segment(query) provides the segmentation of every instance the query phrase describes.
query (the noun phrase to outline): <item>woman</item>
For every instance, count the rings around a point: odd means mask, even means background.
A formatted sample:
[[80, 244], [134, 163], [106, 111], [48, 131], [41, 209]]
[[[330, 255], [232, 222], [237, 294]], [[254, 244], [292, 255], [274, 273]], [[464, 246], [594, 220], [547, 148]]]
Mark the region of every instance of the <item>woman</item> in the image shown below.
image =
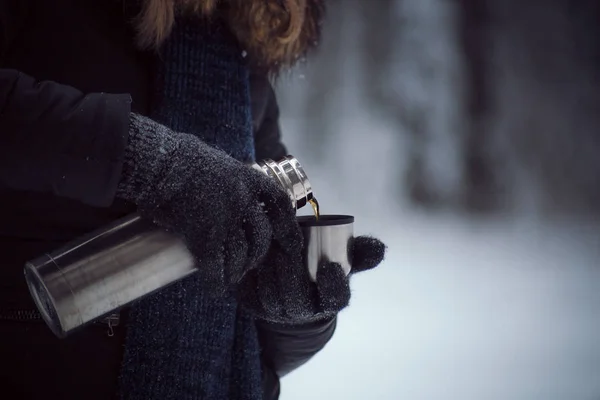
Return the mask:
[[[266, 77], [292, 65], [317, 39], [323, 4], [318, 0], [0, 0], [0, 251], [3, 261], [0, 270], [0, 383], [10, 399], [60, 398], [65, 399], [277, 399], [280, 377], [308, 360], [327, 343], [334, 331], [336, 314], [349, 303], [348, 279], [337, 265], [324, 265], [315, 286], [310, 283], [301, 262], [302, 237], [287, 195], [273, 181], [243, 164], [258, 157], [280, 158], [286, 152], [279, 139], [277, 104]], [[109, 326], [97, 324], [61, 341], [38, 320], [21, 275], [24, 262], [134, 211], [182, 237], [197, 260], [199, 273], [109, 318]], [[384, 245], [376, 239], [363, 237], [353, 240], [353, 271], [375, 267], [383, 259]]]

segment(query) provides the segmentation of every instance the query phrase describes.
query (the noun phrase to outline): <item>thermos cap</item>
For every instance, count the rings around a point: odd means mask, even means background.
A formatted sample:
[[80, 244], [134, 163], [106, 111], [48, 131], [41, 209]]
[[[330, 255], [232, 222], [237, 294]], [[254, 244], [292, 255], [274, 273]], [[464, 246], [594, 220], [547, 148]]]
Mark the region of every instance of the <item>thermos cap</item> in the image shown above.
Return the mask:
[[252, 167], [264, 173], [268, 176], [277, 180], [289, 195], [295, 209], [303, 208], [308, 202], [313, 199], [313, 194], [311, 185], [304, 170], [299, 162], [295, 157], [289, 155], [278, 161], [270, 159], [265, 159], [253, 164]]

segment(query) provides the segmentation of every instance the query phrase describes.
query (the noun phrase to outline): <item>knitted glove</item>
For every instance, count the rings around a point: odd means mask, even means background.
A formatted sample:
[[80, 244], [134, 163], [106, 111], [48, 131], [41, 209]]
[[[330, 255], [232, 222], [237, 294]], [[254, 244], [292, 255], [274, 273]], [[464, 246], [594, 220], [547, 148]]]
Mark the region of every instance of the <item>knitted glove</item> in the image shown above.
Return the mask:
[[283, 189], [269, 177], [232, 158], [225, 153], [204, 143], [193, 135], [177, 133], [148, 118], [132, 114], [129, 139], [122, 179], [119, 185], [117, 196], [135, 203], [141, 216], [174, 233], [180, 235], [195, 258], [209, 294], [216, 295], [232, 288], [248, 270], [258, 265], [269, 249], [274, 240], [282, 251], [301, 254], [302, 236], [291, 201]]
[[[249, 272], [240, 286], [239, 292], [243, 305], [261, 319], [277, 323], [301, 324], [331, 318], [348, 305], [350, 300], [350, 277], [345, 275], [341, 265], [334, 263], [324, 263], [318, 267], [316, 283], [311, 281], [307, 269], [295, 253], [290, 255], [283, 251], [272, 250], [268, 255], [261, 268]], [[352, 267], [350, 275], [376, 267], [384, 259], [386, 247], [380, 240], [366, 236], [360, 236], [353, 239], [351, 246]]]

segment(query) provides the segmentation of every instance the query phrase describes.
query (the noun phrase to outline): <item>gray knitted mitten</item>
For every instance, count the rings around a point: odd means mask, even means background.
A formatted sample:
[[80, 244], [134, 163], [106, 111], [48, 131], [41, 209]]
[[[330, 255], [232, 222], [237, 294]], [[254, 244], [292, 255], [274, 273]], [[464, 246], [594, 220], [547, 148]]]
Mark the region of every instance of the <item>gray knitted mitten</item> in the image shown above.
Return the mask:
[[270, 249], [273, 242], [278, 242], [276, 248], [294, 257], [300, 254], [303, 240], [290, 199], [283, 189], [270, 178], [234, 159], [225, 153], [206, 144], [193, 135], [177, 133], [146, 117], [131, 114], [129, 146], [126, 151], [126, 160], [117, 196], [136, 204], [141, 215], [151, 220], [158, 225], [181, 236], [196, 259], [208, 291], [212, 294], [222, 293], [236, 285], [247, 272], [258, 265]]
[[[239, 289], [243, 305], [258, 318], [270, 322], [294, 325], [303, 324], [335, 317], [340, 311], [349, 305], [351, 293], [350, 286], [350, 276], [346, 276], [340, 264], [323, 262], [317, 272], [316, 282], [311, 282], [307, 269], [302, 265], [300, 260], [295, 260], [282, 252], [275, 250], [275, 243], [265, 260], [262, 268], [250, 271], [244, 278]], [[383, 261], [386, 251], [386, 245], [378, 239], [368, 236], [360, 236], [353, 238], [350, 249], [352, 262], [351, 275], [377, 267]]]

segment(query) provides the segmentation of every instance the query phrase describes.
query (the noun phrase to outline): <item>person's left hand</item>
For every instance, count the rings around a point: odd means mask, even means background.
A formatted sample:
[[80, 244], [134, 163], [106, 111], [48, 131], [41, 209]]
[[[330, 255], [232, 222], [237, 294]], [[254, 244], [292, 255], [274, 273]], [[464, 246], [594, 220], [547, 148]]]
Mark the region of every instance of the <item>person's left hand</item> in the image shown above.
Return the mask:
[[[316, 282], [311, 281], [308, 271], [301, 260], [278, 249], [270, 251], [262, 266], [248, 272], [241, 282], [239, 289], [242, 305], [260, 319], [278, 323], [300, 324], [333, 317], [349, 304], [351, 293], [349, 284], [351, 275], [374, 268], [380, 264], [385, 257], [386, 246], [379, 240], [368, 236], [359, 236], [352, 239], [351, 250], [352, 267], [350, 276], [346, 276], [341, 266], [336, 263], [325, 263], [319, 266]], [[276, 241], [272, 246], [277, 246]]]

